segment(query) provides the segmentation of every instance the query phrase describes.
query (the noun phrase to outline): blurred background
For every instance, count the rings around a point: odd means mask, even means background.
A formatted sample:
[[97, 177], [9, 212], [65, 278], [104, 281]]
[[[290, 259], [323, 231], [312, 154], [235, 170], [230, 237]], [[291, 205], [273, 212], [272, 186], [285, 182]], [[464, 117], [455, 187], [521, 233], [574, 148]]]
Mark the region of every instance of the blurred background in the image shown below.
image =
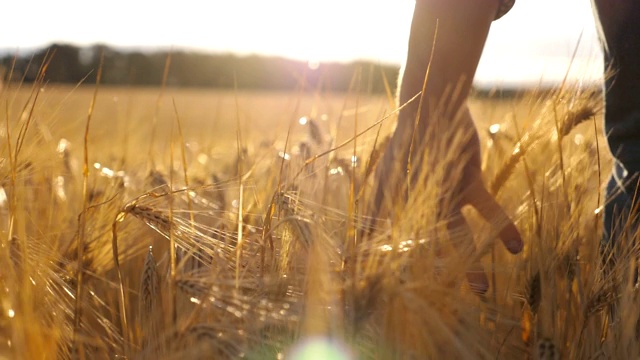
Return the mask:
[[[113, 0], [107, 3], [75, 0], [49, 1], [5, 1], [3, 20], [0, 25], [0, 62], [6, 75], [15, 58], [14, 79], [34, 80], [46, 53], [56, 50], [47, 74], [48, 81], [66, 83], [92, 82], [101, 52], [105, 54], [103, 83], [125, 85], [160, 85], [167, 54], [171, 53], [171, 71], [167, 83], [174, 86], [232, 88], [235, 80], [242, 89], [294, 89], [303, 77], [312, 85], [322, 79], [325, 87], [338, 91], [347, 89], [357, 67], [370, 71], [369, 91], [383, 91], [383, 73], [394, 85], [398, 70], [404, 59], [414, 0], [318, 0], [150, 1]], [[518, 0], [512, 11], [493, 25], [476, 78], [476, 87], [483, 89], [554, 86], [567, 76], [573, 81], [594, 82], [601, 80], [602, 63], [590, 0]]]

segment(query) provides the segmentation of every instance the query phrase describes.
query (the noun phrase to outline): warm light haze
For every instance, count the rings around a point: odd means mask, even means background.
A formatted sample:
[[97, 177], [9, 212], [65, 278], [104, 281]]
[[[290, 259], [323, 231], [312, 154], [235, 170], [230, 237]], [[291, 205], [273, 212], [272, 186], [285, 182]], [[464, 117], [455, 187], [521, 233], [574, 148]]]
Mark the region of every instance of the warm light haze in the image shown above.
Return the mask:
[[[308, 0], [158, 1], [128, 1], [92, 2], [73, 0], [52, 1], [36, 0], [27, 2], [15, 1], [4, 5], [6, 15], [0, 25], [0, 50], [11, 52], [22, 52], [54, 42], [87, 45], [98, 43], [131, 48], [183, 48], [217, 52], [274, 55], [310, 61], [347, 61], [362, 59], [385, 63], [401, 64], [403, 60], [413, 5], [413, 0]], [[591, 80], [600, 78], [602, 63], [589, 0], [518, 0], [513, 10], [505, 17], [494, 23], [476, 78], [477, 83], [488, 85], [534, 84], [561, 81], [570, 67], [572, 55], [579, 43], [578, 51], [571, 68], [570, 78]]]

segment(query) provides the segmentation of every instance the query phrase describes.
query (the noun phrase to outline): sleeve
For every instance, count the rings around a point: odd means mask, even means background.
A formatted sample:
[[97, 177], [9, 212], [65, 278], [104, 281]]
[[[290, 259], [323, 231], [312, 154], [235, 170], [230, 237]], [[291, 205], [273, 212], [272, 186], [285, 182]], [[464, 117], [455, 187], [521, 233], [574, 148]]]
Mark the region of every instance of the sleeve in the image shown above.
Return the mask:
[[515, 0], [500, 0], [500, 4], [494, 20], [496, 20], [500, 18], [510, 11], [513, 6], [515, 2]]

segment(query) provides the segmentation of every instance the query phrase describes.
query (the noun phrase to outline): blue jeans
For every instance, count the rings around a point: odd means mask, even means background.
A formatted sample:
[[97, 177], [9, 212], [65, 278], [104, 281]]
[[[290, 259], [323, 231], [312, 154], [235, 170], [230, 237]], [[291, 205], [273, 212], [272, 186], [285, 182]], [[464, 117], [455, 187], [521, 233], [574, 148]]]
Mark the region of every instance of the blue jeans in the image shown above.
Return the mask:
[[612, 247], [615, 243], [615, 239], [623, 235], [624, 231], [631, 235], [636, 229], [636, 217], [638, 202], [636, 198], [637, 184], [638, 174], [632, 174], [628, 172], [620, 161], [615, 161], [612, 172], [606, 187], [606, 198], [607, 204], [605, 205], [603, 235], [602, 242], [603, 250]]
[[605, 56], [605, 107], [604, 122], [608, 145], [615, 160], [613, 170], [606, 189], [606, 202], [604, 218], [603, 246], [611, 249], [619, 237], [623, 235], [623, 230], [634, 232], [637, 225], [635, 199], [638, 188], [638, 174], [640, 174], [640, 0], [594, 0], [593, 4], [598, 14], [602, 31], [602, 40]]

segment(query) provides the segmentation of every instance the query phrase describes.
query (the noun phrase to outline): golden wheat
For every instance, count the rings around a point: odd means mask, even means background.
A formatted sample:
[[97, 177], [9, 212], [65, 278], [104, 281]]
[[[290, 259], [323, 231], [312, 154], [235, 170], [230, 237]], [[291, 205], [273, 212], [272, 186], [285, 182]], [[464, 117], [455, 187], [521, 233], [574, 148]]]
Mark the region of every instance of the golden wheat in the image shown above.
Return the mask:
[[[80, 156], [70, 144], [80, 144], [85, 126], [86, 110], [95, 89], [75, 93], [62, 101], [58, 97], [69, 89], [19, 90], [9, 86], [0, 96], [6, 110], [0, 116], [3, 126], [0, 168], [0, 259], [8, 270], [0, 272], [0, 357], [13, 358], [238, 358], [282, 358], [292, 349], [307, 346], [312, 335], [327, 339], [333, 348], [360, 358], [536, 358], [540, 359], [637, 358], [638, 293], [627, 285], [635, 262], [632, 241], [623, 244], [613, 270], [603, 276], [600, 256], [599, 189], [603, 180], [595, 164], [600, 156], [605, 169], [609, 160], [594, 145], [603, 134], [579, 125], [601, 113], [600, 96], [578, 89], [521, 98], [515, 110], [511, 100], [471, 100], [472, 112], [492, 111], [490, 116], [476, 118], [503, 124], [485, 150], [485, 175], [507, 211], [512, 214], [527, 244], [522, 256], [512, 257], [495, 244], [495, 230], [482, 224], [477, 215], [462, 209], [474, 233], [450, 228], [444, 216], [447, 200], [438, 198], [449, 174], [441, 168], [417, 175], [406, 206], [394, 209], [391, 218], [367, 222], [359, 211], [365, 199], [380, 140], [392, 126], [377, 122], [393, 113], [386, 99], [369, 98], [366, 111], [350, 96], [327, 94], [326, 117], [304, 115], [324, 106], [301, 95], [285, 117], [273, 94], [231, 94], [173, 90], [175, 102], [170, 111], [156, 110], [157, 89], [133, 90], [130, 112], [113, 112], [124, 97], [122, 89], [100, 87], [88, 143], [90, 171], [87, 184], [88, 209], [81, 205]], [[478, 259], [491, 277], [489, 294], [476, 297], [466, 282], [467, 268]], [[78, 270], [84, 274], [80, 324], [74, 341], [74, 317]], [[355, 113], [370, 129], [359, 136], [354, 149], [342, 150], [354, 133]], [[81, 212], [86, 220], [83, 256], [78, 258], [78, 219]], [[465, 235], [477, 243], [477, 252], [458, 252], [455, 245]], [[150, 149], [146, 119], [156, 118], [157, 129]], [[181, 137], [169, 131], [177, 111], [181, 120]], [[446, 143], [437, 152], [412, 161], [430, 161], [446, 153]], [[175, 255], [175, 295], [170, 292], [172, 250]], [[243, 127], [243, 144], [235, 144], [238, 122]], [[294, 128], [291, 123], [304, 116], [312, 121]], [[443, 163], [455, 164], [460, 155], [452, 153]], [[236, 98], [245, 96], [249, 105], [236, 107]], [[340, 132], [326, 133], [340, 119]], [[353, 230], [371, 225], [370, 231], [359, 233]], [[288, 141], [279, 135], [291, 128]], [[218, 108], [213, 108], [211, 97], [218, 97]], [[183, 150], [172, 155], [171, 144]], [[501, 156], [507, 146], [517, 150]], [[278, 127], [270, 119], [284, 120]], [[626, 315], [609, 320], [612, 313]]]

